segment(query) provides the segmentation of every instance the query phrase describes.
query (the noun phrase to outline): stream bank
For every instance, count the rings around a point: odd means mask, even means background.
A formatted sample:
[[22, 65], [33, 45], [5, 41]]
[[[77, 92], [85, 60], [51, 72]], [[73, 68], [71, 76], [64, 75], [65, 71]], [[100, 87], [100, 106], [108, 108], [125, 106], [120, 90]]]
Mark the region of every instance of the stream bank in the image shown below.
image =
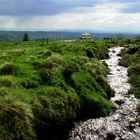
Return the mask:
[[128, 90], [129, 90], [131, 85], [128, 83], [127, 68], [118, 65], [119, 61], [121, 58], [119, 55], [123, 47], [115, 46], [117, 47], [110, 48], [109, 50], [109, 54], [110, 58], [106, 60], [104, 60], [108, 65], [110, 72], [108, 76], [109, 83], [111, 87], [111, 88], [115, 90], [115, 97], [111, 98], [112, 102], [117, 106], [117, 110], [116, 110], [110, 114], [110, 116], [98, 118], [96, 119], [90, 119], [86, 121], [82, 121], [77, 123], [75, 123], [75, 127], [72, 131], [71, 129], [69, 140], [120, 140], [139, 140], [140, 138], [140, 130], [139, 123], [136, 122], [136, 119], [139, 115], [136, 109], [136, 105], [138, 104], [139, 100], [135, 98], [133, 94], [128, 94]]

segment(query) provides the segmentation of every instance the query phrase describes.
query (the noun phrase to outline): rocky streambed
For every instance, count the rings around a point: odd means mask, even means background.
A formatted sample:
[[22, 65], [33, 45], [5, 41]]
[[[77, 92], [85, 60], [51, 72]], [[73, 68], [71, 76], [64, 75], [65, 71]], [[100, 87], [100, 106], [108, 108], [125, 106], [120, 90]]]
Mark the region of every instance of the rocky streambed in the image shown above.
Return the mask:
[[128, 83], [127, 68], [118, 65], [118, 63], [121, 58], [119, 55], [120, 52], [123, 47], [121, 47], [117, 46], [109, 49], [110, 51], [109, 56], [110, 54], [110, 58], [106, 60], [103, 60], [108, 64], [110, 71], [108, 77], [110, 85], [115, 91], [115, 97], [111, 98], [112, 102], [117, 106], [116, 110], [110, 114], [110, 116], [94, 119], [90, 119], [86, 121], [75, 123], [75, 127], [71, 131], [69, 136], [69, 140], [140, 140], [140, 127], [138, 123], [137, 124], [136, 119], [139, 115], [136, 109], [136, 105], [138, 104], [139, 100], [135, 98], [133, 94], [128, 94], [128, 91], [130, 87], [130, 84]]

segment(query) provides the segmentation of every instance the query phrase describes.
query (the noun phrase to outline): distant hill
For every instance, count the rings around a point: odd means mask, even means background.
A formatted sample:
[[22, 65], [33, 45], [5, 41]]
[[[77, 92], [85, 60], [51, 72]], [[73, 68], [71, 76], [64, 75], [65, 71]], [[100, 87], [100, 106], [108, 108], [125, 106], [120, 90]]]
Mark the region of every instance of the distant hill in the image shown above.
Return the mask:
[[[78, 38], [81, 34], [83, 32], [74, 32], [66, 31], [68, 32], [58, 31], [27, 31], [30, 37], [30, 39], [34, 40], [37, 39], [43, 39], [47, 38], [52, 39], [71, 39]], [[10, 42], [22, 40], [24, 33], [24, 31], [0, 31], [0, 42]], [[99, 38], [115, 37], [119, 34], [107, 33], [91, 33], [94, 37]], [[134, 37], [138, 35], [134, 34], [124, 34], [123, 33], [124, 37], [130, 38], [128, 37]]]

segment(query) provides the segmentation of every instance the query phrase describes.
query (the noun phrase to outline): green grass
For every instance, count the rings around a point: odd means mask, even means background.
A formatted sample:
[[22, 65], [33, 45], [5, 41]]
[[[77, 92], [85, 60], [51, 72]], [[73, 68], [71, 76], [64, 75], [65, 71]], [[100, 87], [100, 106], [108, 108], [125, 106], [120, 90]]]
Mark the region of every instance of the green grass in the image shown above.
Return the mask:
[[132, 41], [133, 45], [131, 45], [127, 48], [123, 49], [121, 54], [122, 56], [122, 60], [121, 58], [120, 65], [122, 65], [128, 67], [128, 74], [130, 78], [129, 79], [130, 83], [132, 84], [132, 88], [129, 90], [129, 94], [130, 93], [134, 94], [137, 98], [140, 98], [140, 46], [139, 41], [136, 41], [139, 39], [132, 39]]
[[109, 100], [114, 93], [111, 89], [106, 78], [108, 71], [107, 67], [98, 60], [101, 59], [108, 58], [108, 49], [104, 40], [96, 40], [92, 42], [80, 41], [71, 42], [53, 41], [53, 40], [48, 43], [43, 42], [43, 46], [40, 41], [33, 41], [13, 43], [0, 43], [0, 139], [12, 140], [19, 139], [27, 140], [47, 138], [52, 129], [54, 134], [60, 131], [62, 127], [78, 118], [85, 118], [103, 116], [107, 115], [114, 107]]

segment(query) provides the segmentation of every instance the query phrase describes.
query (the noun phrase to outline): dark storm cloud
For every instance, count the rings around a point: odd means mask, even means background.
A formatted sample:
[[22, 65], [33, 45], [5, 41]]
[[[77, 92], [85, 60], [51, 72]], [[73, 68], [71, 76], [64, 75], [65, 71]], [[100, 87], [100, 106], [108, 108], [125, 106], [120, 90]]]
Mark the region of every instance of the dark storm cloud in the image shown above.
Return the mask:
[[89, 7], [97, 4], [101, 0], [0, 0], [0, 15], [18, 16], [26, 16], [31, 15], [29, 16], [40, 15], [52, 15], [56, 14], [70, 11], [77, 7]]

